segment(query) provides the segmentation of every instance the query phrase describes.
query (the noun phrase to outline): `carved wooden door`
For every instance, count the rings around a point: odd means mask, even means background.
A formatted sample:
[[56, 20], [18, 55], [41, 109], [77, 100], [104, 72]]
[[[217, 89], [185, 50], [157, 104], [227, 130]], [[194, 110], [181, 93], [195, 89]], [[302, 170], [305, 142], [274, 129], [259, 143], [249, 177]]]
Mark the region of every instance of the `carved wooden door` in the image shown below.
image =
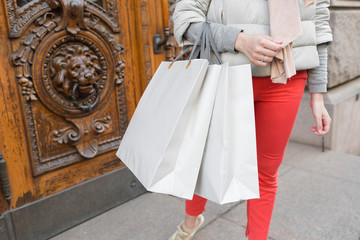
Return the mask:
[[16, 208], [113, 170], [123, 167], [122, 162], [114, 155], [120, 142], [130, 118], [143, 91], [159, 63], [166, 58], [164, 53], [154, 55], [152, 44], [152, 35], [163, 31], [163, 8], [166, 1], [156, 0], [1, 0], [0, 15], [0, 68], [1, 86], [0, 90], [1, 104], [0, 149], [6, 162], [10, 182], [11, 194], [10, 208]]

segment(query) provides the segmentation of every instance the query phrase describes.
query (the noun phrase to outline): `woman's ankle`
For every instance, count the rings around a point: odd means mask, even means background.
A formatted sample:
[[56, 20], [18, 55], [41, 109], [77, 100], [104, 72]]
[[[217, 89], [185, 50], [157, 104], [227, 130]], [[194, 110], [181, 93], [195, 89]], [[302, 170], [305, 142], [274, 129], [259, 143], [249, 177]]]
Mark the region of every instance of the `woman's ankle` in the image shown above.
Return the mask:
[[198, 216], [191, 216], [187, 214], [186, 215], [184, 220], [184, 224], [183, 225], [188, 229], [183, 229], [186, 230], [190, 230], [194, 228], [196, 224], [196, 220]]

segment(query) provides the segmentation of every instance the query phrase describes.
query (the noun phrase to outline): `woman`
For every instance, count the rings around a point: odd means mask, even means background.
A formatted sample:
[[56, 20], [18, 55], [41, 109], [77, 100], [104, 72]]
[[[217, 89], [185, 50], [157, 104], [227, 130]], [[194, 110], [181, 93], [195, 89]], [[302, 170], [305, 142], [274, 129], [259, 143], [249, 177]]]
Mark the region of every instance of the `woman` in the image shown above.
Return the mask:
[[[180, 0], [177, 4], [173, 17], [175, 29], [175, 36], [179, 44], [183, 45], [194, 41], [198, 35], [202, 22], [208, 21], [219, 52], [224, 62], [234, 65], [250, 63], [252, 67], [257, 147], [260, 198], [247, 200], [247, 223], [246, 236], [251, 240], [266, 240], [268, 233], [276, 194], [278, 170], [282, 161], [303, 93], [307, 78], [311, 99], [311, 108], [317, 125], [310, 128], [313, 133], [320, 136], [327, 134], [331, 124], [331, 120], [324, 105], [323, 94], [326, 90], [327, 76], [327, 43], [332, 41], [332, 36], [329, 24], [329, 0], [294, 0]], [[205, 220], [201, 214], [205, 209], [207, 200], [195, 194], [193, 200], [186, 200], [186, 215], [184, 220], [170, 238], [172, 240], [190, 240]]]

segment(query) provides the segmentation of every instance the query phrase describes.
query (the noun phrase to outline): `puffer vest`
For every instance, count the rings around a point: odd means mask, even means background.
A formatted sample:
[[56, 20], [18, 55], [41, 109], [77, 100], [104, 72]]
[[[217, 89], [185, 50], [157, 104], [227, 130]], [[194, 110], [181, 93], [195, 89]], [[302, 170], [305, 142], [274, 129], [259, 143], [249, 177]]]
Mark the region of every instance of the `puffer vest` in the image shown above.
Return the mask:
[[[252, 34], [270, 35], [268, 3], [266, 0], [211, 0], [207, 13], [207, 21], [219, 23], [232, 26], [244, 30], [245, 33]], [[319, 59], [316, 47], [318, 43], [316, 36], [315, 15], [316, 7], [312, 6], [305, 8], [303, 1], [299, 0], [298, 3], [300, 11], [302, 30], [302, 34], [294, 40], [292, 52], [296, 68], [296, 70], [302, 70], [314, 68], [319, 66]], [[221, 54], [224, 62], [229, 62], [230, 65], [237, 65], [250, 63], [247, 57], [241, 53], [232, 53], [226, 52]], [[261, 77], [270, 75], [270, 63], [265, 67], [261, 67], [254, 64], [251, 64], [253, 76]]]

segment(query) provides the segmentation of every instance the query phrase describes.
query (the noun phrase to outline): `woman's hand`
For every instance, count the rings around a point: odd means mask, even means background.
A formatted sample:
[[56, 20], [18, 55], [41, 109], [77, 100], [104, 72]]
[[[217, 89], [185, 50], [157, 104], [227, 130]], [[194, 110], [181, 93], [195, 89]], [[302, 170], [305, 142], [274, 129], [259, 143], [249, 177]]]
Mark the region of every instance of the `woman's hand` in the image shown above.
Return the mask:
[[324, 105], [323, 97], [323, 93], [311, 93], [311, 97], [310, 106], [311, 106], [313, 115], [316, 121], [316, 126], [314, 126], [310, 127], [310, 130], [316, 135], [321, 136], [327, 134], [329, 131], [331, 124], [332, 121]]
[[258, 65], [263, 67], [267, 65], [267, 63], [271, 62], [276, 55], [278, 51], [282, 48], [282, 42], [275, 39], [269, 36], [265, 35], [252, 35], [241, 32], [237, 37], [235, 41], [235, 49], [243, 53], [247, 56], [251, 63]]

